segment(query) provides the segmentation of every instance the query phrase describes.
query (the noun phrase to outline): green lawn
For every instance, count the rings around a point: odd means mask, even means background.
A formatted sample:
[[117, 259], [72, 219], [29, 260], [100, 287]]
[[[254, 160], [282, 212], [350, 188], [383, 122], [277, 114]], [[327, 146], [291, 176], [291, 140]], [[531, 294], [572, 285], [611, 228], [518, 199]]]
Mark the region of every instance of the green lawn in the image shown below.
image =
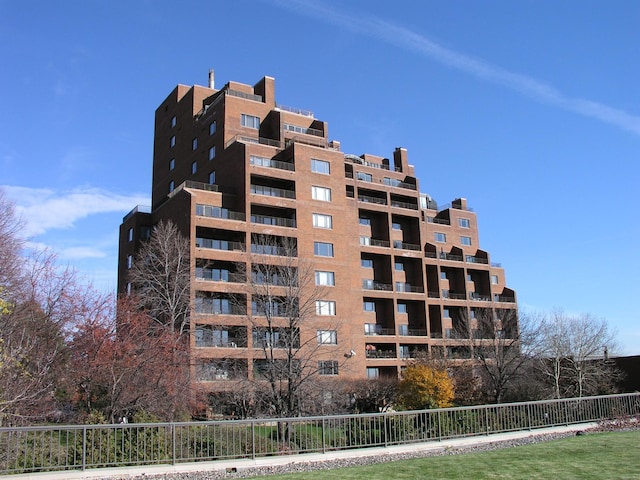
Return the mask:
[[595, 479], [640, 479], [640, 431], [626, 432], [596, 433], [531, 445], [470, 454], [434, 457], [386, 463], [363, 467], [356, 467], [296, 474], [269, 476], [270, 480], [358, 479], [368, 480], [409, 479], [449, 479], [453, 480], [484, 479], [560, 479], [565, 480], [578, 479], [582, 480]]

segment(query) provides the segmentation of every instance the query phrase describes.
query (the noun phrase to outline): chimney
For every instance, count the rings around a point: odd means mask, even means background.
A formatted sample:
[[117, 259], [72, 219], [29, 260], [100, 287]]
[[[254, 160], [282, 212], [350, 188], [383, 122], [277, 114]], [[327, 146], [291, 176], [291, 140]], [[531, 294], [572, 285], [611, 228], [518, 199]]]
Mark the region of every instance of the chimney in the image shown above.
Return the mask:
[[209, 85], [208, 85], [210, 89], [214, 89], [215, 87], [214, 75], [214, 71], [215, 70], [211, 69], [209, 71]]

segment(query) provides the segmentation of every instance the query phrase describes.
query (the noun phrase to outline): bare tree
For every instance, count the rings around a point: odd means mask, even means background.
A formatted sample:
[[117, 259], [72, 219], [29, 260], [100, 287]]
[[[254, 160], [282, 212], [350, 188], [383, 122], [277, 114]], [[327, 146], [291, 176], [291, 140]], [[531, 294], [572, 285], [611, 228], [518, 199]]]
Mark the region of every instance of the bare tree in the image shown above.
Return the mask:
[[561, 311], [554, 311], [549, 318], [544, 318], [542, 323], [543, 343], [544, 348], [538, 362], [539, 370], [552, 389], [554, 397], [573, 396], [581, 397], [585, 395], [600, 393], [611, 389], [613, 380], [618, 377], [613, 363], [608, 361], [608, 352], [614, 351], [617, 346], [615, 335], [609, 328], [605, 319], [585, 314], [574, 316], [567, 315]]
[[457, 320], [454, 335], [456, 343], [462, 342], [473, 360], [479, 367], [490, 389], [496, 403], [502, 403], [507, 393], [523, 372], [527, 363], [537, 353], [540, 343], [539, 327], [533, 318], [523, 314], [519, 314], [515, 309], [486, 308], [481, 310], [477, 308], [474, 319], [470, 319], [466, 315]]
[[143, 243], [128, 274], [129, 280], [135, 288], [137, 298], [141, 300], [141, 305], [155, 321], [163, 325], [171, 325], [181, 334], [188, 328], [190, 307], [190, 276], [189, 243], [187, 238], [181, 234], [176, 225], [169, 221], [161, 221], [154, 228], [150, 238], [147, 242]]
[[21, 257], [21, 252], [24, 245], [24, 241], [20, 234], [23, 226], [16, 214], [15, 210], [15, 206], [6, 196], [3, 190], [0, 188], [0, 306], [0, 312], [9, 308], [9, 297], [15, 295], [23, 280], [22, 276], [23, 272], [23, 261]]
[[253, 347], [260, 352], [253, 362], [253, 381], [260, 386], [257, 400], [264, 402], [264, 409], [275, 415], [286, 417], [300, 414], [302, 408], [301, 399], [305, 394], [305, 389], [318, 374], [332, 375], [337, 374], [341, 361], [333, 359], [322, 360], [322, 348], [324, 343], [335, 343], [337, 332], [333, 316], [327, 316], [323, 332], [316, 334], [316, 329], [309, 328], [309, 324], [319, 315], [336, 312], [323, 312], [324, 308], [332, 308], [321, 301], [326, 288], [316, 285], [314, 270], [310, 264], [298, 258], [296, 240], [282, 237], [255, 235], [252, 239], [252, 248], [246, 273], [240, 273], [246, 282], [251, 307], [247, 313]]

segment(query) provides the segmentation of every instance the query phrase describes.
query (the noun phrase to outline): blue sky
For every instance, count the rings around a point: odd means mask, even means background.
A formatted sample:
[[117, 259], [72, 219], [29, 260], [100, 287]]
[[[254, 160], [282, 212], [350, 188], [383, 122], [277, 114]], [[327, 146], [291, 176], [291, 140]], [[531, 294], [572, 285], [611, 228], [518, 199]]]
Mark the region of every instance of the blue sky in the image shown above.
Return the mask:
[[149, 204], [154, 110], [177, 83], [206, 85], [209, 68], [215, 68], [217, 87], [231, 80], [253, 84], [265, 75], [275, 77], [277, 103], [314, 111], [316, 117], [329, 123], [329, 133], [347, 153], [391, 156], [395, 147], [406, 147], [422, 188], [442, 205], [462, 195], [479, 217], [481, 247], [505, 267], [508, 285], [516, 290], [521, 308], [543, 313], [559, 307], [568, 313], [587, 313], [606, 318], [618, 332], [624, 354], [640, 354], [640, 317], [637, 306], [640, 266], [637, 243], [640, 233], [635, 194], [640, 184], [640, 3], [632, 1], [551, 0], [493, 1], [261, 1], [66, 1], [0, 0], [0, 184], [20, 208], [32, 243], [50, 247], [103, 290], [116, 289], [117, 230], [123, 216], [137, 204]]

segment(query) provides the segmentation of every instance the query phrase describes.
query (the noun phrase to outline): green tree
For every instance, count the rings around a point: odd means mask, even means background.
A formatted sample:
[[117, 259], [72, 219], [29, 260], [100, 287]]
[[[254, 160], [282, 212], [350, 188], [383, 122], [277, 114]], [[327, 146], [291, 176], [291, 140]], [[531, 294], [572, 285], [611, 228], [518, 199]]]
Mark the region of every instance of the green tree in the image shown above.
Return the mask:
[[398, 400], [400, 405], [405, 408], [411, 410], [434, 408], [443, 408], [452, 406], [455, 393], [453, 381], [445, 370], [439, 370], [423, 364], [416, 364], [408, 367], [404, 371], [402, 379], [399, 384], [399, 391]]

